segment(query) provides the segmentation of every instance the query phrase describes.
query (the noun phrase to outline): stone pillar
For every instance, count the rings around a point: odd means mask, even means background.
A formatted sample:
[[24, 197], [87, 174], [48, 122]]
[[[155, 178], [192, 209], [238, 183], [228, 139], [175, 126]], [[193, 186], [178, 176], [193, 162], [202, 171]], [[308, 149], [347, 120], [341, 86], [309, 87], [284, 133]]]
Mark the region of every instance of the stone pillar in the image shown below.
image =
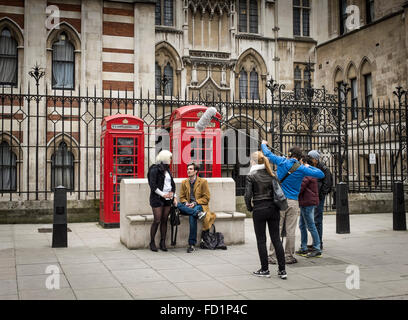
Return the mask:
[[[46, 164], [45, 157], [46, 149], [34, 146], [46, 146], [46, 135], [45, 128], [46, 110], [44, 100], [39, 102], [38, 108], [35, 100], [30, 101], [30, 111], [26, 101], [24, 104], [26, 113], [30, 112], [31, 117], [24, 120], [24, 144], [28, 144], [33, 147], [28, 150], [23, 148], [23, 161], [24, 178], [22, 182], [25, 190], [27, 185], [27, 178], [29, 179], [29, 191], [41, 191], [45, 189], [45, 168]], [[47, 18], [46, 14], [47, 0], [34, 0], [25, 2], [24, 23], [24, 63], [23, 74], [31, 85], [30, 94], [36, 94], [36, 81], [27, 74], [37, 63], [41, 68], [46, 68], [46, 46], [47, 30], [45, 25]], [[52, 80], [43, 78], [39, 82], [39, 93], [43, 94], [45, 90], [45, 83]], [[30, 195], [30, 200], [43, 199], [45, 194], [40, 193], [36, 196]], [[27, 171], [29, 167], [29, 177], [27, 177]]]
[[142, 86], [143, 92], [143, 97], [147, 97], [149, 91], [150, 96], [154, 96], [155, 88], [155, 0], [136, 0], [134, 7], [134, 14], [135, 22], [134, 42], [135, 48], [134, 52], [135, 70], [135, 91], [138, 92]]
[[102, 90], [102, 37], [103, 15], [103, 1], [97, 0], [88, 0], [86, 1], [82, 1], [81, 12], [81, 52], [82, 50], [81, 58], [81, 91], [83, 92], [88, 87], [93, 90], [94, 86], [101, 92]]
[[[134, 33], [134, 67], [135, 81], [134, 85], [136, 93], [140, 96], [140, 91], [142, 88], [142, 98], [154, 98], [155, 92], [155, 0], [135, 0], [134, 9], [135, 32]], [[147, 175], [149, 160], [151, 164], [155, 162], [155, 134], [147, 134], [153, 131], [145, 126], [145, 176]], [[155, 111], [153, 106], [142, 105], [142, 117], [149, 113], [154, 116]]]
[[[80, 84], [81, 92], [81, 96], [87, 95], [94, 96], [96, 87], [96, 95], [100, 97], [103, 91], [102, 80], [102, 45], [103, 9], [103, 1], [97, 0], [82, 1], [81, 10], [81, 79]], [[100, 185], [99, 170], [100, 149], [96, 149], [92, 148], [94, 141], [94, 135], [96, 135], [96, 145], [100, 146], [100, 122], [90, 118], [103, 115], [103, 104], [98, 104], [96, 110], [96, 114], [94, 114], [94, 105], [90, 102], [88, 111], [92, 115], [86, 114], [86, 105], [83, 101], [80, 105], [79, 115], [80, 137], [80, 146], [86, 146], [88, 142], [88, 148], [84, 149], [80, 153], [80, 172], [81, 178], [80, 182], [82, 190], [89, 189], [94, 190], [94, 161], [96, 156], [96, 188]], [[81, 194], [81, 199], [93, 198], [94, 194], [89, 192], [89, 195]], [[75, 177], [76, 185], [79, 177]], [[88, 127], [85, 122], [89, 122]]]

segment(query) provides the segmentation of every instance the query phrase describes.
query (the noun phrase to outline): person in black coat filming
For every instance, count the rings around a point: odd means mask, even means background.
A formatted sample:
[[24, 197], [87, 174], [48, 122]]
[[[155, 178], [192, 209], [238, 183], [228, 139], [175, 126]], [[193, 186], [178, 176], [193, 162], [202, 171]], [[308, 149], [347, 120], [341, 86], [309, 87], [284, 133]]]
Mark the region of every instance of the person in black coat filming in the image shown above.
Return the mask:
[[248, 211], [253, 211], [253, 219], [254, 227], [257, 243], [258, 251], [262, 268], [252, 274], [262, 277], [270, 277], [270, 273], [268, 267], [268, 260], [266, 242], [266, 225], [267, 223], [272, 243], [275, 249], [279, 267], [278, 276], [282, 279], [286, 279], [287, 275], [285, 269], [285, 261], [284, 250], [279, 235], [279, 229], [280, 215], [279, 208], [275, 205], [272, 184], [273, 179], [277, 179], [272, 170], [269, 160], [265, 157], [261, 151], [256, 151], [251, 156], [251, 168], [246, 180], [246, 185], [244, 198]]
[[160, 235], [161, 233], [160, 248], [163, 251], [168, 251], [165, 244], [167, 229], [167, 223], [172, 202], [177, 207], [177, 202], [175, 193], [176, 189], [174, 181], [169, 168], [169, 164], [171, 163], [172, 153], [167, 150], [163, 150], [156, 156], [156, 164], [154, 164], [149, 168], [147, 177], [151, 191], [150, 194], [150, 204], [152, 208], [154, 217], [150, 232], [151, 239], [150, 244], [150, 250], [157, 252], [158, 250], [155, 244], [155, 237], [159, 224], [160, 226]]

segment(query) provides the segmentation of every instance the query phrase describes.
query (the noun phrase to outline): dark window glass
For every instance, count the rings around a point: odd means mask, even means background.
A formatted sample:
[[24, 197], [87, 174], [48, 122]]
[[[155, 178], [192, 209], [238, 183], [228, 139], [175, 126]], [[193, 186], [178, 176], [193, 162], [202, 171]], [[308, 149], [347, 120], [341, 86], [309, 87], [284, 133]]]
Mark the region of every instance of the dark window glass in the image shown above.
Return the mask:
[[165, 95], [170, 96], [172, 96], [173, 92], [173, 69], [170, 65], [170, 63], [168, 63], [164, 69], [164, 74], [168, 81], [165, 90]]
[[373, 114], [373, 107], [372, 88], [372, 78], [371, 74], [366, 74], [368, 75], [364, 75], [365, 89], [365, 99], [366, 111], [366, 115], [369, 116]]
[[258, 77], [258, 73], [254, 70], [252, 70], [250, 74], [250, 98], [254, 100], [259, 100], [259, 92]]
[[303, 32], [303, 36], [310, 36], [309, 23], [309, 16], [310, 10], [306, 9], [303, 9], [302, 14]]
[[161, 70], [160, 66], [156, 63], [155, 64], [155, 91], [157, 95], [161, 95]]
[[17, 169], [17, 158], [15, 154], [7, 142], [3, 141], [0, 145], [0, 191], [16, 191]]
[[18, 62], [17, 53], [17, 44], [16, 40], [12, 37], [11, 33], [8, 28], [4, 28], [1, 32], [0, 37], [0, 84], [5, 85], [17, 85], [17, 66]]
[[355, 79], [351, 79], [351, 109], [352, 119], [357, 119], [357, 114], [358, 100], [357, 81], [356, 77]]
[[167, 26], [173, 26], [173, 0], [164, 0], [164, 25]]
[[239, 32], [247, 32], [247, 0], [240, 0], [239, 3]]
[[257, 1], [255, 0], [251, 0], [250, 3], [250, 7], [249, 24], [250, 28], [249, 32], [252, 33], [258, 33], [258, 8]]
[[156, 0], [155, 13], [155, 24], [157, 25], [161, 25], [161, 0]]
[[62, 33], [59, 37], [58, 41], [54, 43], [53, 48], [52, 74], [53, 87], [57, 89], [74, 89], [74, 69], [75, 65], [74, 60], [74, 46], [69, 42], [65, 33]]
[[366, 16], [367, 24], [373, 22], [374, 20], [374, 0], [366, 0]]
[[52, 174], [51, 185], [52, 189], [56, 189], [54, 188], [61, 185], [69, 190], [73, 190], [74, 186], [74, 158], [73, 154], [69, 151], [65, 142], [61, 142], [58, 147], [56, 151], [51, 157], [52, 169], [51, 167]]
[[239, 93], [240, 99], [247, 99], [248, 85], [247, 73], [243, 68], [240, 73], [239, 80]]
[[294, 8], [293, 13], [293, 32], [295, 36], [299, 36], [301, 35], [300, 24], [300, 9], [298, 8]]

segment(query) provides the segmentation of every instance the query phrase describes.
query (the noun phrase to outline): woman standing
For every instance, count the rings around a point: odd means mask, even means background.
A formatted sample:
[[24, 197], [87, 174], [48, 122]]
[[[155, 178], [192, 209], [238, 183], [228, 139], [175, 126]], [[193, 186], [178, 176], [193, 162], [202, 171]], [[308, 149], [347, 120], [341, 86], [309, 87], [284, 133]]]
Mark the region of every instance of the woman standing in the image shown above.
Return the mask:
[[279, 235], [279, 229], [280, 213], [273, 201], [272, 179], [277, 179], [273, 172], [268, 159], [264, 156], [262, 152], [258, 151], [251, 154], [251, 168], [246, 181], [245, 200], [248, 211], [253, 211], [253, 220], [257, 243], [258, 251], [262, 268], [252, 274], [262, 277], [270, 277], [270, 273], [268, 267], [268, 261], [266, 243], [266, 223], [267, 223], [272, 243], [275, 249], [279, 267], [278, 276], [282, 279], [286, 279], [287, 275], [285, 268], [285, 261], [284, 250]]
[[172, 153], [167, 150], [163, 150], [156, 156], [156, 164], [154, 164], [149, 168], [148, 175], [148, 181], [151, 189], [150, 198], [150, 204], [152, 208], [154, 217], [150, 233], [151, 238], [150, 245], [150, 250], [157, 252], [157, 248], [155, 244], [155, 237], [159, 224], [161, 237], [160, 246], [161, 251], [168, 251], [165, 244], [167, 229], [168, 214], [169, 215], [172, 201], [176, 207], [177, 203], [175, 192], [175, 184], [170, 172], [169, 166], [172, 158]]

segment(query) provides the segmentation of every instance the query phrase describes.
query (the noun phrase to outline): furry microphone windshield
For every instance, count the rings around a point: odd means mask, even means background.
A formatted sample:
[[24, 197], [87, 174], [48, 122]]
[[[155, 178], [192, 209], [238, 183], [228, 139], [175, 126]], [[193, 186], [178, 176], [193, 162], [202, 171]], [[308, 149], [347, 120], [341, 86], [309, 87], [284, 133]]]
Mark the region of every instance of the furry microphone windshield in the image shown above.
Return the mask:
[[201, 117], [195, 126], [195, 129], [200, 132], [204, 131], [206, 127], [210, 124], [211, 121], [213, 116], [215, 116], [217, 112], [216, 108], [212, 107], [209, 107]]

